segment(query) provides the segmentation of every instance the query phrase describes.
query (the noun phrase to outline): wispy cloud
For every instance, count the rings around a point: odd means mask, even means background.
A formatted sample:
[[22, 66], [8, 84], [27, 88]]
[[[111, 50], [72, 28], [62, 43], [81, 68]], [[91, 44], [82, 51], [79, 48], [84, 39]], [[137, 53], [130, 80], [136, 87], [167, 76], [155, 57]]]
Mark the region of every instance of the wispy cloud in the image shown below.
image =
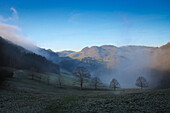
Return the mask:
[[28, 39], [28, 38], [23, 35], [22, 30], [18, 27], [13, 25], [3, 24], [5, 23], [0, 23], [0, 35], [1, 37], [10, 41], [25, 48], [29, 50], [34, 50], [34, 46], [35, 47], [31, 41], [29, 40]]
[[10, 17], [6, 18], [4, 18], [1, 14], [0, 17], [0, 22], [7, 22], [11, 21], [16, 22], [17, 21], [19, 17], [18, 18], [18, 13], [16, 9], [12, 7], [9, 9], [12, 11], [12, 15]]
[[26, 37], [23, 35], [22, 30], [22, 29], [15, 25], [10, 25], [9, 22], [15, 23], [18, 20], [19, 16], [18, 18], [18, 13], [16, 9], [12, 7], [9, 9], [12, 11], [12, 15], [10, 17], [6, 18], [4, 18], [1, 14], [0, 17], [0, 35], [1, 37], [14, 43], [15, 44], [16, 44], [25, 48], [32, 51], [34, 50], [35, 46], [32, 41], [31, 41]]

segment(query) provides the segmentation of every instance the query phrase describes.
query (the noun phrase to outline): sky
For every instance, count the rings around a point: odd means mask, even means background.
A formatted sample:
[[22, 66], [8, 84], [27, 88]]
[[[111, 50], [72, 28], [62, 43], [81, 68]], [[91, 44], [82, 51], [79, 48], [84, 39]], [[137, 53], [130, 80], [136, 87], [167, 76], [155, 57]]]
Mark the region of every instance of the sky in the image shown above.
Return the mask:
[[10, 31], [7, 35], [11, 32], [19, 34], [21, 38], [22, 37], [32, 42], [36, 45], [47, 49], [51, 49], [55, 51], [69, 50], [73, 50], [78, 51], [87, 46], [115, 45], [116, 46], [136, 45], [155, 46], [160, 46], [165, 44], [170, 41], [170, 0], [0, 0], [0, 29], [8, 28], [12, 26], [12, 28], [4, 33]]

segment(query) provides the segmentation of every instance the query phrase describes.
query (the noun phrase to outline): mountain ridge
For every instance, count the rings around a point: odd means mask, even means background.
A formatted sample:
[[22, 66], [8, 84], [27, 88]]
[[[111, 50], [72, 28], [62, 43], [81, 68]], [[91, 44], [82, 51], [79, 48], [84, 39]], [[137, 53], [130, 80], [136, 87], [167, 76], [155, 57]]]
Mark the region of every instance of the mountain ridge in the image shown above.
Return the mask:
[[115, 63], [121, 62], [119, 61], [122, 59], [129, 59], [130, 54], [128, 53], [136, 54], [134, 53], [139, 53], [138, 51], [145, 53], [147, 53], [147, 54], [152, 52], [156, 49], [158, 48], [154, 47], [140, 46], [127, 46], [117, 47], [113, 45], [103, 45], [101, 46], [96, 46], [86, 47], [81, 50], [82, 51], [72, 53], [65, 55], [65, 57], [69, 57], [75, 59], [81, 60], [87, 57], [89, 57], [96, 60], [105, 62], [105, 63], [109, 65], [110, 68], [111, 66], [112, 65], [114, 67], [113, 65], [117, 65]]

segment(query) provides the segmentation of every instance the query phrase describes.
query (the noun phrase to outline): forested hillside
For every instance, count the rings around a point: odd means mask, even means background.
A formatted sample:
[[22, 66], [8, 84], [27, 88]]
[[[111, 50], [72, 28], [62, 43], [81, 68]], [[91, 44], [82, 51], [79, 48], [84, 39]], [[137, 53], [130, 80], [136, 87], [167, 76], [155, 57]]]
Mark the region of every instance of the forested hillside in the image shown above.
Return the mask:
[[39, 72], [50, 72], [59, 73], [59, 65], [55, 64], [50, 61], [49, 62], [46, 58], [31, 52], [21, 47], [16, 45], [11, 42], [6, 40], [1, 37], [0, 38], [0, 66], [7, 67], [11, 67], [20, 69], [24, 69], [33, 70]]

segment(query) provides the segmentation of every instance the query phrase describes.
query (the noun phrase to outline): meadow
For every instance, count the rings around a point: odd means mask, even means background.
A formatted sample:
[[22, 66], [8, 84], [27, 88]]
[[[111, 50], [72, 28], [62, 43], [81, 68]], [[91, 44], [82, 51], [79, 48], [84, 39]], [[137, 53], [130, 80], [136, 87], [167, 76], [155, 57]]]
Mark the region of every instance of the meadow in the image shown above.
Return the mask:
[[[9, 79], [6, 83], [6, 87], [2, 88], [0, 91], [0, 112], [3, 113], [61, 113], [66, 113], [70, 112], [77, 113], [84, 112], [82, 113], [99, 112], [140, 112], [170, 112], [170, 89], [164, 89], [160, 90], [156, 89], [117, 89], [117, 91], [114, 91], [103, 85], [101, 89], [95, 90], [89, 85], [91, 84], [87, 82], [83, 90], [79, 90], [78, 86], [72, 84], [75, 78], [68, 72], [64, 70], [61, 71], [63, 82], [62, 88], [58, 87], [57, 80], [58, 74], [47, 73], [43, 74], [38, 73], [34, 73], [34, 78], [32, 81], [31, 72], [24, 70], [14, 70], [14, 77]], [[50, 74], [50, 84], [48, 85], [46, 81], [46, 77]], [[42, 76], [40, 81], [39, 76]]]

